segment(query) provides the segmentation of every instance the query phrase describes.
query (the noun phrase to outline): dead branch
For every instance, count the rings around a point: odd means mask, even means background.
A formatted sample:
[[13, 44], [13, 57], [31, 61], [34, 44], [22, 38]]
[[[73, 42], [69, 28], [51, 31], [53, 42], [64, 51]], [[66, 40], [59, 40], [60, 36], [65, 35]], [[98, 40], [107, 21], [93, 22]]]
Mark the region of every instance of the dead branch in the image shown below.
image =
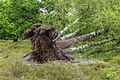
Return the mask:
[[0, 52], [2, 52], [14, 47], [22, 41], [24, 39], [22, 39], [20, 40], [14, 44], [2, 50], [0, 50]]

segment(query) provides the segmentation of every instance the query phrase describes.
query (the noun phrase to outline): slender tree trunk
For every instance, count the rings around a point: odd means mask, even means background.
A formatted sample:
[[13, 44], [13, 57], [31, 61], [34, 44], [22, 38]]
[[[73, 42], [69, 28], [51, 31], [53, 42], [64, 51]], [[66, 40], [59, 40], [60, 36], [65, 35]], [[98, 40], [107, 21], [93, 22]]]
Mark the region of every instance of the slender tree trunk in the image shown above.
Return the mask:
[[66, 31], [72, 26], [79, 21], [80, 18], [78, 18], [71, 24], [70, 24], [67, 26], [62, 30], [60, 32], [57, 38], [54, 39], [53, 42], [57, 41], [59, 38], [60, 40], [60, 38], [65, 31]]
[[80, 31], [78, 30], [74, 32], [66, 35], [62, 37], [59, 38], [62, 40], [64, 40], [69, 38], [75, 35]]
[[59, 47], [59, 48], [63, 49], [68, 48], [68, 47], [73, 45], [81, 41], [87, 40], [96, 36], [100, 34], [105, 32], [104, 28], [103, 30], [99, 30], [95, 32], [90, 32], [92, 33], [87, 34], [77, 37], [66, 40], [60, 41], [56, 41], [56, 42]]
[[87, 44], [80, 46], [71, 48], [63, 49], [61, 50], [65, 53], [76, 51], [80, 50], [94, 46], [97, 46], [102, 44], [107, 43], [113, 40], [114, 40], [114, 38], [110, 39], [112, 38], [98, 42], [94, 42], [89, 44]]

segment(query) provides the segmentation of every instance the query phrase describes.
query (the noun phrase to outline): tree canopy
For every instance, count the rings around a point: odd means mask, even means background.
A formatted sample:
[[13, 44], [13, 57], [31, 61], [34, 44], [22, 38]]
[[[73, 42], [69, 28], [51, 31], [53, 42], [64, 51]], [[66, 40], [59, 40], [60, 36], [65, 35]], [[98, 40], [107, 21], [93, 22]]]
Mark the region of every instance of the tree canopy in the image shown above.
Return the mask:
[[[80, 20], [74, 25], [70, 28], [68, 32], [65, 33], [71, 32], [78, 29], [80, 30], [80, 33], [78, 34], [84, 34], [94, 30], [105, 28], [109, 28], [109, 33], [106, 35], [104, 36], [107, 37], [116, 36], [120, 34], [120, 1], [118, 0], [85, 0], [87, 1], [79, 0], [40, 0], [42, 1], [34, 0], [1, 0], [0, 3], [0, 38], [3, 39], [15, 39], [19, 37], [20, 37], [21, 34], [34, 23], [42, 23], [51, 25], [59, 29], [61, 29], [69, 24], [71, 24], [76, 18], [80, 18]], [[47, 12], [40, 11], [40, 9], [45, 9], [46, 11]]]

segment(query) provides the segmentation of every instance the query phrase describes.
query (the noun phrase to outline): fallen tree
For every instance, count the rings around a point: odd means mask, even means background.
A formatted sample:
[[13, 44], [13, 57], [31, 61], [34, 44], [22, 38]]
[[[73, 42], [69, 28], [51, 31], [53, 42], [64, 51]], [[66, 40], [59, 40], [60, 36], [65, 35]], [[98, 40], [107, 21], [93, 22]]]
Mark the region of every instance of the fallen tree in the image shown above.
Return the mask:
[[101, 45], [109, 42], [114, 40], [118, 40], [120, 38], [118, 37], [114, 37], [116, 38], [112, 38], [101, 41], [97, 42], [94, 42], [87, 44], [76, 47], [69, 48], [61, 50], [63, 51], [61, 52], [67, 53], [75, 51], [81, 50], [85, 48], [89, 48], [89, 47]]
[[[25, 59], [29, 61], [35, 61], [43, 63], [48, 61], [61, 60], [69, 61], [74, 60], [74, 57], [71, 56], [65, 53], [67, 53], [72, 52], [77, 50], [81, 50], [85, 48], [89, 48], [88, 47], [100, 45], [111, 41], [115, 39], [109, 39], [98, 42], [96, 42], [80, 46], [72, 48], [69, 47], [81, 41], [87, 40], [94, 37], [99, 35], [107, 31], [104, 29], [95, 31], [88, 34], [87, 34], [73, 38], [70, 37], [76, 34], [78, 31], [71, 33], [62, 37], [60, 36], [70, 27], [66, 27], [61, 31], [59, 31], [56, 29], [47, 25], [42, 24], [38, 23], [36, 24], [35, 24], [22, 35], [22, 39], [27, 39], [31, 38], [32, 48], [32, 52], [29, 53], [24, 56]], [[74, 23], [78, 21], [76, 21], [72, 24], [76, 24]], [[63, 37], [67, 37], [65, 38]], [[69, 38], [69, 39], [66, 38]]]

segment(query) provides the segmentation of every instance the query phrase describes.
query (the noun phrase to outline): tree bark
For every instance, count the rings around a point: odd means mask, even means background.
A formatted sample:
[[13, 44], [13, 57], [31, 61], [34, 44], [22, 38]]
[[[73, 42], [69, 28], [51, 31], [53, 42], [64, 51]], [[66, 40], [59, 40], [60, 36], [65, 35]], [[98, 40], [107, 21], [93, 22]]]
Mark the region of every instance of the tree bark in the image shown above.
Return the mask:
[[64, 49], [69, 47], [81, 41], [87, 40], [96, 36], [100, 35], [100, 34], [105, 32], [104, 28], [103, 30], [99, 30], [95, 32], [90, 32], [92, 33], [87, 34], [77, 37], [66, 40], [62, 41], [56, 41], [56, 42], [59, 47], [59, 48]]
[[60, 37], [60, 40], [65, 40], [75, 35], [80, 31], [78, 30], [74, 32], [66, 35], [62, 37]]
[[67, 53], [80, 50], [94, 46], [96, 46], [104, 44], [114, 40], [117, 40], [119, 38], [111, 38], [109, 39], [104, 40], [97, 42], [93, 42], [89, 44], [86, 44], [81, 46], [75, 47], [64, 49], [62, 49], [62, 52]]

